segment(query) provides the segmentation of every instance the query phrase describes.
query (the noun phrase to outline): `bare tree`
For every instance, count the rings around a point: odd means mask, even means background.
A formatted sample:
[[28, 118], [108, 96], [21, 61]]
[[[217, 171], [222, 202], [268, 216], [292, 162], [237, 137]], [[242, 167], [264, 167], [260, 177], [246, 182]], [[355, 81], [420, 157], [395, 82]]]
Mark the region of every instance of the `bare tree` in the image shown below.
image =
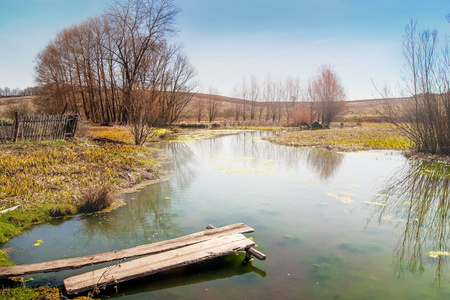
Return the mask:
[[179, 11], [170, 0], [131, 0], [127, 1], [116, 1], [108, 14], [113, 34], [113, 43], [116, 45], [113, 51], [116, 62], [121, 66], [122, 76], [122, 90], [124, 97], [124, 108], [123, 112], [125, 121], [127, 118], [127, 111], [131, 104], [131, 93], [133, 88], [140, 79], [145, 74], [148, 60], [156, 49], [159, 42], [175, 32], [174, 24], [176, 15]]
[[283, 104], [286, 100], [286, 91], [285, 86], [282, 80], [279, 80], [275, 85], [275, 101], [276, 99], [275, 107], [276, 111], [275, 112], [275, 116], [278, 120], [278, 124], [281, 124], [281, 116], [282, 112]]
[[388, 120], [404, 132], [406, 136], [413, 141], [417, 151], [426, 153], [450, 155], [450, 71], [449, 66], [450, 60], [448, 42], [442, 51], [438, 51], [437, 31], [425, 30], [419, 33], [416, 30], [417, 21], [412, 18], [405, 28], [403, 37], [403, 52], [405, 59], [405, 87], [410, 97], [393, 102], [387, 102], [385, 108], [385, 114]]
[[214, 121], [217, 117], [221, 108], [222, 104], [221, 100], [216, 99], [218, 94], [217, 88], [210, 86], [208, 90], [209, 95], [208, 98], [208, 113], [209, 121], [210, 123]]
[[276, 117], [276, 106], [274, 101], [275, 97], [275, 84], [274, 84], [269, 76], [266, 80], [264, 85], [263, 96], [264, 99], [266, 103], [266, 109], [265, 120], [267, 123], [270, 119], [273, 123], [274, 122]]
[[164, 91], [160, 99], [163, 99], [164, 105], [166, 108], [167, 113], [160, 115], [159, 125], [165, 126], [171, 124], [177, 120], [186, 106], [191, 100], [194, 95], [193, 91], [197, 84], [192, 80], [196, 76], [195, 69], [190, 64], [186, 56], [180, 53], [177, 53], [170, 68], [167, 71], [165, 78], [169, 78], [169, 81], [165, 81], [163, 85]]
[[193, 101], [195, 101], [196, 113], [197, 122], [201, 122], [201, 120], [207, 113], [207, 103], [202, 98], [198, 98]]
[[[239, 120], [239, 118], [242, 114], [243, 108], [242, 110], [242, 105], [239, 101], [235, 101], [234, 106], [234, 118], [237, 123]], [[233, 89], [233, 93], [234, 97], [239, 98], [240, 96], [240, 91], [238, 86], [235, 86]]]
[[317, 75], [309, 81], [308, 92], [312, 108], [314, 102], [318, 122], [321, 122], [324, 127], [329, 127], [330, 123], [345, 110], [345, 92], [339, 77], [337, 75], [330, 66], [323, 66]]
[[251, 102], [250, 113], [250, 117], [251, 121], [254, 121], [256, 114], [256, 105], [259, 99], [260, 95], [260, 90], [259, 85], [257, 79], [253, 76], [252, 76], [250, 81], [250, 85], [249, 87], [250, 89], [249, 94], [249, 98]]
[[7, 97], [11, 95], [11, 89], [9, 87], [5, 87], [3, 90], [3, 94], [6, 98]]
[[240, 97], [243, 101], [244, 100], [242, 104], [242, 118], [245, 123], [246, 120], [246, 116], [247, 112], [246, 107], [247, 109], [248, 91], [247, 82], [245, 77], [244, 75], [240, 88]]
[[131, 96], [131, 103], [129, 111], [129, 124], [131, 128], [131, 133], [133, 134], [136, 145], [140, 145], [144, 144], [147, 139], [153, 132], [153, 128], [152, 124], [156, 113], [151, 104], [150, 97], [151, 99], [151, 93], [146, 90], [133, 88]]
[[297, 106], [297, 104], [300, 100], [301, 96], [301, 86], [299, 77], [293, 78], [291, 77], [287, 77], [285, 85], [287, 101], [284, 102], [284, 106], [286, 115], [286, 123], [290, 125], [291, 117], [293, 113], [293, 112]]
[[249, 86], [247, 82], [245, 75], [242, 79], [241, 83], [237, 84], [233, 89], [233, 93], [234, 97], [242, 100], [244, 101], [236, 102], [235, 107], [235, 121], [238, 121], [240, 116], [242, 116], [242, 119], [244, 123], [246, 121], [247, 113], [247, 103], [249, 95]]
[[[36, 80], [39, 84], [40, 106], [48, 112], [61, 111], [63, 106], [68, 105], [70, 111], [82, 115], [94, 122], [108, 122], [130, 123], [131, 111], [143, 105], [132, 101], [146, 101], [145, 105], [150, 105], [154, 108], [158, 108], [158, 114], [152, 114], [152, 120], [148, 120], [153, 126], [170, 124], [175, 121], [192, 97], [191, 91], [195, 85], [192, 82], [195, 72], [185, 56], [181, 53], [180, 46], [170, 45], [166, 39], [175, 32], [174, 21], [178, 10], [173, 4], [173, 0], [117, 0], [106, 14], [71, 27], [60, 32], [37, 57]], [[132, 89], [139, 89], [138, 93], [134, 94]], [[150, 93], [142, 93], [143, 89]]]

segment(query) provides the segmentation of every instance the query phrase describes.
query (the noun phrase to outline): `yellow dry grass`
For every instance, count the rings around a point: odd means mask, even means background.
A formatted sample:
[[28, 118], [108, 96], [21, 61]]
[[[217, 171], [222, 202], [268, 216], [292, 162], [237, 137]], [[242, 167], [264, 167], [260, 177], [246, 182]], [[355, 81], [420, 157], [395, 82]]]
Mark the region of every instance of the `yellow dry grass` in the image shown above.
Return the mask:
[[405, 150], [411, 148], [412, 144], [410, 140], [402, 136], [400, 132], [395, 128], [389, 125], [377, 124], [371, 124], [373, 125], [350, 128], [340, 128], [325, 130], [307, 130], [284, 132], [266, 139], [279, 144], [300, 147], [315, 147], [340, 150], [341, 151], [352, 151], [376, 149], [382, 149]]
[[91, 126], [88, 131], [91, 136], [95, 138], [105, 138], [117, 141], [128, 142], [132, 142], [133, 140], [133, 136], [131, 132], [128, 127], [122, 126]]

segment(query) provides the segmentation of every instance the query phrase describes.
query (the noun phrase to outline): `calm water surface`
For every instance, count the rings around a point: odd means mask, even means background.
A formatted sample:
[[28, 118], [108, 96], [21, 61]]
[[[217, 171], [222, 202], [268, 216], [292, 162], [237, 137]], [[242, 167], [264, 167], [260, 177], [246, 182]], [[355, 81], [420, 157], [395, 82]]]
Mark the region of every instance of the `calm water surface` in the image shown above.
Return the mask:
[[[170, 143], [162, 146], [174, 157], [170, 168], [175, 172], [169, 181], [148, 186], [135, 193], [123, 195], [127, 205], [109, 214], [79, 217], [61, 224], [44, 225], [31, 230], [3, 245], [15, 249], [10, 255], [12, 260], [20, 264], [99, 253], [168, 239], [203, 230], [207, 224], [222, 226], [242, 221], [256, 230], [250, 235], [258, 245], [257, 249], [269, 256], [265, 262], [256, 260], [242, 266], [243, 254], [232, 255], [123, 284], [106, 291], [106, 296], [133, 299], [155, 298], [160, 299], [352, 299], [450, 299], [450, 285], [448, 256], [429, 257], [430, 251], [448, 251], [449, 227], [449, 167], [445, 165], [413, 162], [408, 162], [398, 153], [374, 152], [343, 153], [313, 149], [300, 149], [274, 145], [261, 139], [266, 133], [252, 132], [187, 143]], [[27, 285], [40, 284], [60, 285], [65, 277], [89, 271], [91, 267], [77, 270], [27, 276]], [[44, 240], [39, 246], [33, 246], [37, 240]]]

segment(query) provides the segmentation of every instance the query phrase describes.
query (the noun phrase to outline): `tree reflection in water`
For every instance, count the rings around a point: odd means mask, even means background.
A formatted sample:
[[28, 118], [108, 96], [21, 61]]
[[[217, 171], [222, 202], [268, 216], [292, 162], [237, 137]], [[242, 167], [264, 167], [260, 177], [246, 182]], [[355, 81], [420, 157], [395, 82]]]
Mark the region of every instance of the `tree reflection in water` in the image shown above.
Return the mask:
[[343, 161], [344, 155], [341, 153], [335, 151], [320, 149], [308, 149], [307, 159], [307, 163], [309, 167], [313, 169], [319, 176], [320, 180], [328, 180], [336, 173]]
[[[172, 188], [166, 183], [159, 184], [145, 187], [141, 192], [137, 193], [123, 195], [127, 205], [107, 215], [94, 217], [90, 216], [82, 217], [81, 221], [83, 225], [79, 231], [83, 234], [86, 241], [98, 241], [104, 238], [113, 243], [120, 245], [138, 245], [167, 239], [181, 233], [179, 225], [177, 221], [178, 217], [177, 213], [170, 209], [172, 200], [168, 197], [172, 192]], [[126, 199], [129, 197], [135, 197], [135, 199]]]
[[[230, 144], [234, 154], [243, 157], [253, 157], [256, 159], [252, 163], [252, 167], [256, 167], [261, 160], [270, 160], [280, 162], [285, 167], [295, 169], [302, 168], [305, 161], [308, 167], [318, 174], [320, 180], [326, 180], [332, 178], [337, 172], [344, 159], [344, 154], [329, 150], [310, 148], [301, 148], [276, 145], [266, 141], [261, 142], [260, 137], [274, 134], [270, 132], [250, 132], [233, 136]], [[251, 139], [247, 138], [250, 134]]]
[[445, 274], [447, 270], [447, 256], [443, 255], [433, 258], [429, 258], [429, 251], [448, 251], [449, 225], [448, 217], [450, 201], [449, 196], [450, 166], [444, 164], [415, 161], [409, 161], [406, 165], [396, 172], [388, 181], [380, 193], [375, 196], [374, 201], [379, 205], [371, 205], [372, 213], [369, 219], [380, 223], [386, 220], [396, 220], [397, 224], [395, 230], [399, 236], [393, 255], [395, 266], [395, 273], [399, 278], [403, 276], [405, 270], [414, 273], [424, 273], [424, 264], [431, 261], [436, 267], [433, 285], [436, 289], [440, 288], [441, 283], [445, 278]]
[[172, 208], [172, 196], [173, 190], [187, 190], [199, 174], [198, 166], [205, 160], [201, 155], [207, 155], [211, 159], [221, 155], [229, 149], [232, 156], [230, 163], [235, 161], [237, 157], [249, 157], [254, 158], [243, 162], [254, 168], [258, 168], [261, 161], [275, 162], [284, 168], [302, 168], [306, 160], [307, 166], [316, 172], [322, 180], [330, 179], [336, 173], [343, 161], [343, 154], [327, 150], [295, 148], [275, 145], [268, 142], [261, 142], [260, 137], [271, 133], [251, 132], [219, 138], [199, 140], [192, 143], [165, 143], [165, 151], [171, 154], [171, 168], [175, 171], [174, 176], [177, 184], [166, 182], [144, 188], [141, 192], [123, 196], [128, 205], [106, 216], [90, 217], [91, 216], [81, 218], [84, 227], [79, 230], [85, 233], [87, 242], [102, 239], [106, 239], [117, 244], [141, 244], [169, 238], [180, 231], [180, 226], [177, 222], [178, 217]]
[[195, 152], [185, 143], [181, 143], [177, 142], [167, 144], [165, 150], [172, 156], [171, 161], [178, 185], [183, 189], [188, 187], [191, 183], [193, 179], [197, 178], [197, 173], [196, 166], [199, 162], [198, 157], [196, 157]]

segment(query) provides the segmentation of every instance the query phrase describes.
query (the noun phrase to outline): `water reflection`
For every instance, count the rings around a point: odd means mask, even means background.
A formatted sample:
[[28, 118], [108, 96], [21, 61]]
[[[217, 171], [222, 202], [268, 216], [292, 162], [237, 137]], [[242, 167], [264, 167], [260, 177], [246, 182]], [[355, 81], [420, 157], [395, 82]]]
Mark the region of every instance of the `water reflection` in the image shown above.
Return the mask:
[[319, 149], [309, 149], [307, 156], [307, 162], [308, 166], [312, 168], [319, 176], [321, 180], [327, 180], [333, 177], [336, 173], [343, 161], [344, 155], [341, 153], [329, 150]]
[[[239, 254], [220, 257], [197, 264], [187, 266], [155, 274], [118, 285], [117, 289], [110, 288], [102, 295], [114, 298], [123, 296], [121, 293], [126, 293], [127, 295], [140, 294], [139, 297], [145, 297], [141, 293], [146, 293], [189, 285], [198, 284], [204, 282], [219, 280], [252, 273], [265, 278], [266, 272], [252, 265], [252, 261], [246, 264], [242, 263], [245, 257], [244, 252]], [[214, 294], [214, 291], [209, 292]]]
[[326, 180], [330, 179], [336, 174], [344, 159], [344, 154], [329, 150], [309, 148], [298, 148], [275, 145], [269, 142], [265, 142], [260, 138], [273, 134], [272, 132], [247, 132], [230, 136], [226, 139], [215, 139], [200, 141], [193, 147], [198, 147], [210, 153], [210, 159], [214, 159], [227, 146], [234, 157], [247, 158], [249, 161], [249, 167], [254, 168], [261, 164], [261, 161], [266, 161], [277, 162], [290, 169], [294, 169], [303, 168], [305, 162], [308, 167], [317, 174], [321, 180]]
[[95, 217], [88, 216], [81, 218], [82, 225], [79, 230], [79, 232], [87, 242], [105, 238], [111, 242], [130, 245], [159, 241], [181, 233], [177, 219], [178, 216], [177, 212], [171, 209], [171, 200], [170, 196], [172, 192], [171, 186], [163, 183], [158, 185], [146, 186], [140, 193], [126, 194], [123, 197], [127, 205], [107, 215], [103, 215]]
[[185, 143], [180, 143], [170, 143], [166, 144], [165, 150], [173, 157], [171, 159], [173, 167], [176, 172], [175, 174], [178, 185], [182, 188], [187, 188], [195, 178], [197, 174], [196, 166], [199, 163], [198, 158], [193, 150]]
[[[169, 181], [149, 186], [137, 193], [124, 195], [127, 205], [109, 214], [75, 218], [57, 227], [40, 226], [4, 245], [16, 249], [11, 254], [11, 259], [19, 264], [52, 260], [56, 258], [73, 257], [127, 248], [156, 241], [169, 239], [202, 230], [208, 222], [220, 226], [242, 221], [256, 229], [252, 236], [269, 258], [265, 262], [254, 261], [252, 265], [242, 265], [242, 255], [231, 255], [196, 265], [178, 269], [118, 285], [119, 295], [110, 290], [110, 297], [122, 296], [129, 299], [201, 299], [205, 298], [224, 299], [338, 299], [449, 299], [450, 288], [443, 272], [448, 272], [447, 257], [429, 258], [429, 251], [448, 250], [448, 170], [440, 170], [442, 165], [429, 165], [411, 162], [393, 176], [377, 197], [373, 198], [373, 191], [380, 179], [397, 167], [404, 164], [403, 158], [378, 152], [350, 153], [336, 153], [331, 151], [280, 146], [261, 140], [267, 133], [254, 132], [184, 143], [172, 143], [163, 145], [172, 155], [174, 175]], [[60, 285], [65, 278], [92, 270], [81, 269], [61, 272], [54, 275], [32, 275], [35, 283]], [[394, 249], [395, 273], [402, 279], [392, 284], [392, 249]], [[384, 224], [363, 230], [370, 212], [372, 221]], [[435, 276], [441, 287], [438, 293], [428, 286]], [[330, 195], [341, 201], [323, 203]], [[45, 242], [37, 248], [33, 246], [39, 238]], [[356, 211], [363, 203], [368, 203], [363, 211]], [[391, 232], [395, 220], [395, 235]], [[409, 270], [419, 275], [411, 276]]]
[[403, 277], [406, 270], [412, 273], [424, 273], [426, 263], [435, 265], [435, 274], [433, 286], [438, 289], [445, 278], [447, 256], [441, 255], [435, 258], [429, 258], [430, 251], [448, 251], [448, 241], [450, 233], [448, 216], [450, 203], [449, 193], [450, 189], [450, 167], [444, 164], [415, 161], [411, 161], [395, 173], [370, 205], [373, 213], [369, 219], [380, 223], [388, 221], [396, 223], [395, 230], [398, 236], [393, 255], [394, 259], [396, 276]]

